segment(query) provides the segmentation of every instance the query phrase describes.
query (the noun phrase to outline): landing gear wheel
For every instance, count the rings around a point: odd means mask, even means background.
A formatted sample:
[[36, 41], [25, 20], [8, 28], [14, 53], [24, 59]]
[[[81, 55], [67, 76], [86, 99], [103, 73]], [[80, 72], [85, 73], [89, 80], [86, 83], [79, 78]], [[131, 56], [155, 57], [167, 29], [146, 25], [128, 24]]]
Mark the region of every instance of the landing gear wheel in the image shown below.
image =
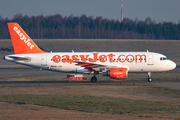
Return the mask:
[[96, 77], [92, 77], [91, 80], [92, 83], [94, 83], [98, 80], [97, 79]]
[[148, 78], [148, 82], [152, 82], [153, 81], [152, 78]]

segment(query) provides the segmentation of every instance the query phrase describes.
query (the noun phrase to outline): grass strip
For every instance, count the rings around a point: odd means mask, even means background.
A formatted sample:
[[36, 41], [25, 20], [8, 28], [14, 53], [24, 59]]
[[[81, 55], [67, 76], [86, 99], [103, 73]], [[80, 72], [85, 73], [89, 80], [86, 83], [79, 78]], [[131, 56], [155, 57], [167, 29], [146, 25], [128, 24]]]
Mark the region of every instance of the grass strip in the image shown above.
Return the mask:
[[121, 98], [105, 97], [101, 97], [85, 95], [39, 95], [25, 94], [27, 95], [21, 94], [17, 94], [19, 95], [0, 95], [0, 101], [3, 102], [7, 102], [21, 104], [32, 104], [44, 106], [48, 106], [58, 108], [70, 110], [75, 110], [87, 112], [105, 113], [114, 114], [118, 114], [133, 115], [143, 117], [151, 117], [172, 118], [180, 118], [180, 107], [168, 105], [161, 102], [148, 101], [140, 100], [134, 100]]

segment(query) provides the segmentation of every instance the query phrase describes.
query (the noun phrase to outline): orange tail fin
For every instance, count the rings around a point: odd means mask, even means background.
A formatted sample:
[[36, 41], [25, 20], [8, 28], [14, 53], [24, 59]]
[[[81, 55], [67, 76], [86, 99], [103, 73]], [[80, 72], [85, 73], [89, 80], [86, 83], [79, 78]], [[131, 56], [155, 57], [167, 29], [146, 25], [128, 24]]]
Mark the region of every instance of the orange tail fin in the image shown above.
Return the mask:
[[46, 53], [40, 49], [39, 48], [33, 41], [20, 26], [16, 23], [7, 23], [8, 25], [9, 30], [10, 34], [14, 49], [15, 54], [19, 54], [32, 53]]

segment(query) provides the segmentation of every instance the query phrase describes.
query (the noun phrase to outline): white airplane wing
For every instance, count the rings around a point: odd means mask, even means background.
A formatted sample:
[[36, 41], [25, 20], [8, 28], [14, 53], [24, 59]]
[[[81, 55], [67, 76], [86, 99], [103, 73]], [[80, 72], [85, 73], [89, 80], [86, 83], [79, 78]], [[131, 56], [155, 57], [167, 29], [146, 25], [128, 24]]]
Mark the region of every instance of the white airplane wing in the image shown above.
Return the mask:
[[102, 72], [102, 71], [107, 70], [113, 68], [126, 68], [128, 72], [129, 68], [127, 65], [104, 65], [92, 63], [87, 62], [75, 61], [73, 62], [76, 63], [75, 65], [83, 67], [86, 69], [90, 69], [90, 70]]

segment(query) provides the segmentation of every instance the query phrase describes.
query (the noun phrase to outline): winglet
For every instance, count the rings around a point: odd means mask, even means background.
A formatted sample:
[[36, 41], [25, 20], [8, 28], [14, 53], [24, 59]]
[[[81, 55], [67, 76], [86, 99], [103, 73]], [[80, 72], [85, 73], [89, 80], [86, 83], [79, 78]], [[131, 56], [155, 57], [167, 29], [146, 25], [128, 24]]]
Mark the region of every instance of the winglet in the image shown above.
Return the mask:
[[9, 30], [12, 42], [14, 49], [15, 54], [20, 54], [35, 53], [46, 53], [40, 49], [33, 41], [20, 26], [16, 23], [7, 23], [8, 25]]

